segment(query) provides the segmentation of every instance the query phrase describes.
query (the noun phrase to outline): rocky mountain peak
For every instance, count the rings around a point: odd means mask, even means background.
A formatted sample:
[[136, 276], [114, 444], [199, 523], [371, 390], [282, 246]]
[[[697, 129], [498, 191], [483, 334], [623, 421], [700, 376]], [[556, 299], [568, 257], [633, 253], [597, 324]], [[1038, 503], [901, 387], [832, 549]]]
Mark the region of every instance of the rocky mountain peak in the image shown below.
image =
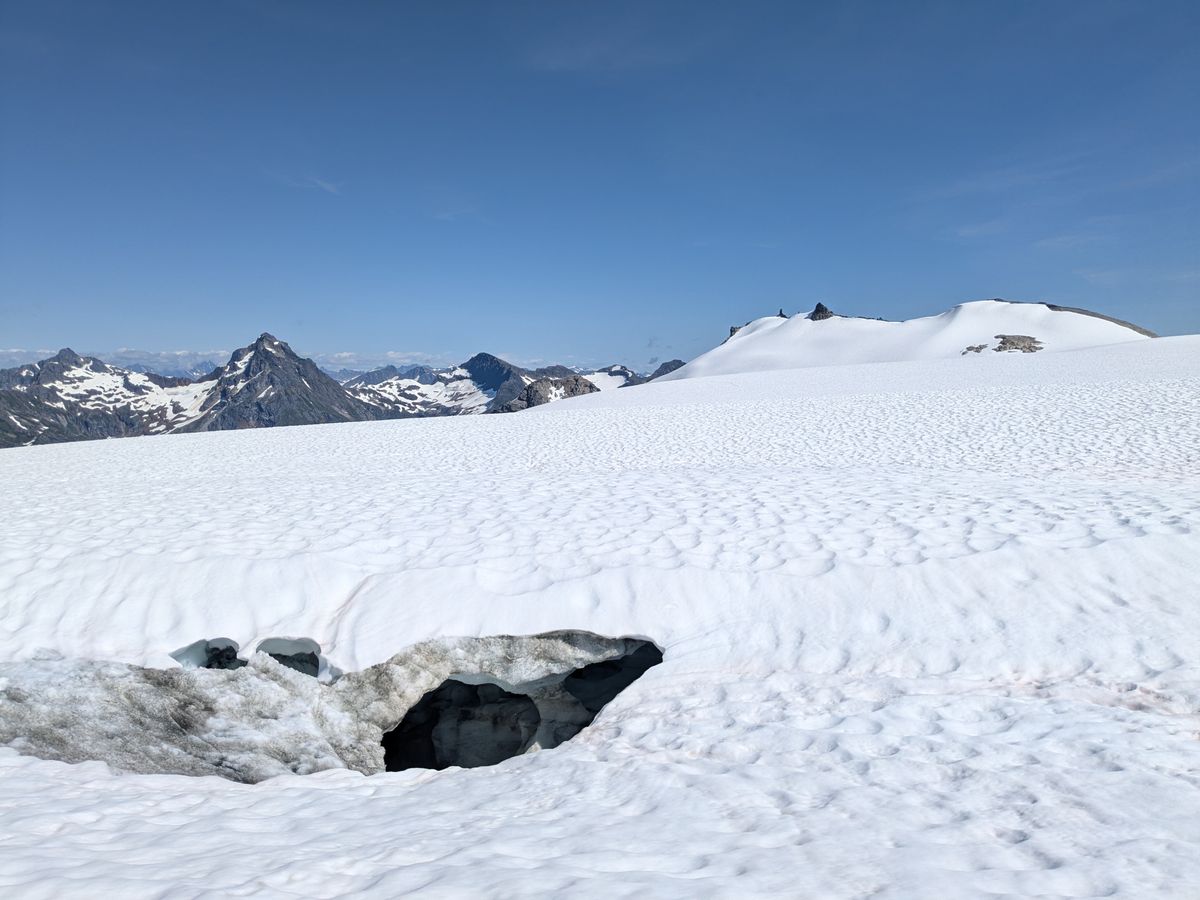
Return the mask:
[[482, 390], [493, 393], [493, 402], [496, 407], [505, 406], [517, 398], [526, 387], [525, 370], [488, 353], [478, 353], [461, 365]]
[[78, 366], [84, 364], [85, 359], [70, 348], [61, 348], [55, 355], [44, 362], [53, 362], [65, 366]]
[[311, 360], [299, 356], [284, 342], [265, 332], [251, 344], [233, 352], [228, 363], [216, 372], [216, 384], [202, 406], [202, 415], [178, 430], [196, 431], [363, 420], [379, 417], [379, 413], [350, 394]]

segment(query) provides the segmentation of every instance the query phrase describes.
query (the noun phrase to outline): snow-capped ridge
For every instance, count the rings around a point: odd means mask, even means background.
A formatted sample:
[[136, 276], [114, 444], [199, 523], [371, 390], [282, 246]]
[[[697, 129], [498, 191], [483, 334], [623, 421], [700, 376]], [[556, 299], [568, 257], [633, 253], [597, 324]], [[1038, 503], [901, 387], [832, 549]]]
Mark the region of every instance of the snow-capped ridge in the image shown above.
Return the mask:
[[974, 356], [987, 351], [1002, 353], [1074, 350], [1154, 337], [1148, 330], [1099, 313], [1042, 303], [1029, 303], [1001, 300], [982, 300], [960, 304], [937, 315], [901, 321], [842, 316], [819, 304], [807, 315], [790, 317], [776, 314], [733, 327], [725, 342], [664, 377], [666, 381], [722, 374], [850, 364]]
[[353, 374], [343, 384], [269, 332], [263, 332], [251, 343], [232, 352], [227, 362], [192, 380], [126, 370], [66, 348], [40, 362], [0, 371], [0, 447], [112, 437], [512, 411], [589, 391], [576, 373], [560, 365], [527, 370], [488, 353], [478, 353], [459, 366], [437, 371], [424, 365]]
[[650, 374], [642, 374], [624, 365], [616, 364], [591, 371], [580, 371], [581, 375], [589, 380], [600, 390], [633, 387], [652, 381], [684, 365], [684, 360], [673, 359], [661, 364]]

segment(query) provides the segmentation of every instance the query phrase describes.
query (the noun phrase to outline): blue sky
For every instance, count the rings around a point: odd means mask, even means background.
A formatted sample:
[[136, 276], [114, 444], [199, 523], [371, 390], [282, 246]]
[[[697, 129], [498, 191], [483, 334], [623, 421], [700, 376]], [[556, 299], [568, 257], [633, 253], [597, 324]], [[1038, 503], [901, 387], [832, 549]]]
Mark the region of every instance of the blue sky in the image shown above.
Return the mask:
[[692, 356], [723, 338], [729, 324], [822, 301], [837, 311], [894, 318], [934, 313], [968, 299], [1000, 297], [1088, 306], [1166, 333], [1200, 332], [1200, 4], [1193, 2], [747, 2], [335, 3], [235, 0], [194, 3], [0, 0], [0, 347], [194, 349], [239, 347], [267, 329], [307, 354], [353, 353], [361, 360], [459, 361], [483, 349], [523, 362], [650, 365], [652, 360]]

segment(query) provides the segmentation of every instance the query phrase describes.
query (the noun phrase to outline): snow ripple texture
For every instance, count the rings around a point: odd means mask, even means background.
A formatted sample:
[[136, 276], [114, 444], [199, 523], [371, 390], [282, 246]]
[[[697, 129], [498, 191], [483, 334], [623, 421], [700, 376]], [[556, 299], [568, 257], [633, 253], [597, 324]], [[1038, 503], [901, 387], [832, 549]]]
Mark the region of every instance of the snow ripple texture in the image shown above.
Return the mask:
[[0, 452], [0, 641], [4, 659], [98, 658], [168, 667], [168, 652], [202, 637], [311, 636], [343, 670], [371, 665], [424, 638], [577, 629], [655, 639], [667, 657], [617, 698], [572, 743], [486, 769], [361, 775], [339, 770], [242, 786], [211, 778], [117, 775], [96, 762], [71, 766], [0, 752], [0, 889], [10, 896], [400, 896], [891, 896], [1195, 897], [1200, 891], [1200, 536], [1200, 338], [1172, 338], [1063, 353], [848, 366], [692, 379], [582, 397], [515, 415], [339, 425], [24, 448]]

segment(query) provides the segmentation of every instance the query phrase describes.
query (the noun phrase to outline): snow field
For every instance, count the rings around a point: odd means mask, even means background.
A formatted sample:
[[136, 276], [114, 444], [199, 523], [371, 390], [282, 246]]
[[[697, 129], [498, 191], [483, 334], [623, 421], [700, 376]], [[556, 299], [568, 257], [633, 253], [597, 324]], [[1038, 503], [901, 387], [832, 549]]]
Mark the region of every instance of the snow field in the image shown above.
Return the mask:
[[18, 449], [1, 453], [0, 658], [91, 657], [169, 666], [169, 652], [201, 637], [312, 637], [341, 669], [360, 669], [426, 637], [580, 629], [653, 638], [667, 656], [604, 709], [593, 726], [564, 746], [485, 769], [362, 776], [339, 770], [245, 786], [208, 778], [120, 775], [99, 764], [68, 766], [0, 752], [0, 889], [19, 897], [65, 897], [117, 891], [132, 897], [331, 896], [887, 896], [1193, 897], [1200, 889], [1200, 602], [1200, 339], [1177, 338], [1062, 353], [887, 363], [691, 379], [581, 397], [514, 415], [231, 432]]

